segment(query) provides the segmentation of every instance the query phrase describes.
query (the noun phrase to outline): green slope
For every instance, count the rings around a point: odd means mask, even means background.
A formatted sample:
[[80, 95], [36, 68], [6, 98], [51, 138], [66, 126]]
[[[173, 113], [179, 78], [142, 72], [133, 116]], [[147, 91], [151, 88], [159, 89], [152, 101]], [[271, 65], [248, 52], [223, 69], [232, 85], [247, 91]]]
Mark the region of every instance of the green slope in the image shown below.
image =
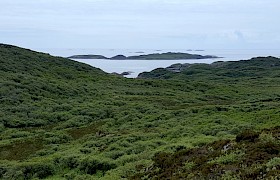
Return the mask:
[[59, 115], [53, 115], [52, 117], [48, 111], [53, 105], [65, 104], [69, 106], [69, 102], [78, 98], [81, 99], [86, 98], [89, 96], [93, 96], [97, 93], [92, 88], [88, 89], [87, 87], [87, 83], [96, 84], [105, 76], [105, 73], [98, 69], [90, 67], [90, 66], [61, 58], [56, 57], [52, 57], [46, 54], [36, 52], [7, 45], [0, 45], [0, 61], [1, 65], [0, 69], [1, 73], [1, 88], [0, 92], [1, 100], [1, 112], [2, 122], [6, 127], [12, 127], [16, 128], [25, 127], [32, 127], [44, 125], [53, 122], [59, 121]]
[[[69, 60], [8, 45], [0, 44], [0, 51], [0, 179], [27, 179], [38, 178], [61, 179], [117, 179], [149, 176], [153, 173], [155, 179], [159, 174], [152, 171], [159, 153], [175, 153], [181, 150], [186, 151], [196, 148], [203, 148], [210, 143], [227, 139], [232, 140], [245, 129], [260, 131], [266, 128], [272, 128], [280, 124], [279, 100], [280, 94], [279, 71], [278, 67], [279, 59], [269, 57], [260, 59], [260, 61], [243, 61], [215, 67], [221, 71], [207, 65], [196, 65], [182, 73], [173, 73], [168, 71], [169, 75], [165, 76], [165, 70], [160, 70], [167, 80], [157, 79], [128, 79], [106, 74], [100, 70], [84, 64]], [[268, 162], [276, 161], [275, 169], [279, 168], [276, 158], [279, 154], [264, 157], [260, 166], [264, 168]], [[248, 68], [246, 64], [251, 62], [256, 63], [253, 68]], [[199, 169], [191, 169], [195, 177]], [[249, 76], [253, 71], [258, 76]], [[270, 65], [271, 58], [275, 67]], [[223, 176], [225, 171], [216, 177]], [[272, 172], [269, 176], [274, 177]], [[263, 148], [264, 152], [267, 146]]]
[[246, 80], [261, 78], [276, 78], [279, 76], [280, 62], [279, 58], [271, 57], [260, 57], [254, 58], [248, 60], [225, 62], [218, 61], [211, 64], [175, 64], [169, 67], [165, 68], [159, 68], [149, 72], [140, 73], [139, 78], [146, 78], [169, 79], [192, 79], [196, 80], [200, 78], [204, 80], [217, 80], [215, 81], [227, 80], [225, 81], [248, 79]]

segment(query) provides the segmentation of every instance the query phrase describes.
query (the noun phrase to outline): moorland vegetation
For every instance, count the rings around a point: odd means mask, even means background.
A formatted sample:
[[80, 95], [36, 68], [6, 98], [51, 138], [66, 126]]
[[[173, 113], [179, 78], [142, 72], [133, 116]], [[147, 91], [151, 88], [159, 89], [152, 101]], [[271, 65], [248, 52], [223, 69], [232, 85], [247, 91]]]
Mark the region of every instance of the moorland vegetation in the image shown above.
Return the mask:
[[178, 73], [165, 69], [157, 69], [149, 73], [143, 73], [139, 79], [129, 79], [108, 74], [99, 69], [75, 61], [9, 45], [0, 44], [0, 179], [274, 179], [279, 178], [280, 168], [280, 59], [272, 57], [264, 57], [254, 58], [247, 61], [229, 62], [219, 62], [211, 64], [194, 64]]

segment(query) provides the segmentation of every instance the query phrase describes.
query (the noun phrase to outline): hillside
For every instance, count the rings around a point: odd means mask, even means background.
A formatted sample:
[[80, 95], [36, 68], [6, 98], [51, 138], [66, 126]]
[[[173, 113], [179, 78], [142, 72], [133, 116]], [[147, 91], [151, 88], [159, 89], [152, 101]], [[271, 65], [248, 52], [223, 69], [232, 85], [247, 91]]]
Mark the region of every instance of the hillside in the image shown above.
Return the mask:
[[140, 73], [139, 78], [145, 78], [168, 79], [174, 79], [172, 78], [179, 79], [195, 79], [199, 78], [215, 80], [219, 81], [225, 79], [225, 80], [240, 79], [244, 78], [246, 79], [269, 78], [274, 78], [278, 77], [278, 75], [280, 68], [280, 62], [279, 58], [271, 57], [259, 57], [257, 58], [253, 58], [249, 60], [236, 61], [224, 62], [220, 61], [209, 64], [174, 64], [169, 67], [165, 68], [159, 68], [149, 72]]
[[190, 59], [201, 59], [218, 58], [220, 58], [216, 56], [212, 56], [208, 55], [204, 56], [196, 54], [183, 53], [179, 53], [170, 52], [166, 53], [157, 53], [144, 55], [132, 56], [117, 55], [113, 57], [110, 58], [98, 55], [74, 55], [67, 58], [76, 59], [102, 59], [121, 60], [171, 60]]
[[276, 178], [279, 174], [280, 165], [279, 158], [279, 151], [280, 101], [280, 80], [279, 59], [270, 57], [236, 62], [192, 65], [179, 73], [164, 69], [158, 69], [144, 77], [150, 79], [128, 79], [108, 74], [96, 68], [64, 58], [56, 57], [13, 46], [0, 44], [0, 179], [142, 179], [168, 179], [172, 178], [207, 179], [211, 176], [215, 179], [252, 178]]

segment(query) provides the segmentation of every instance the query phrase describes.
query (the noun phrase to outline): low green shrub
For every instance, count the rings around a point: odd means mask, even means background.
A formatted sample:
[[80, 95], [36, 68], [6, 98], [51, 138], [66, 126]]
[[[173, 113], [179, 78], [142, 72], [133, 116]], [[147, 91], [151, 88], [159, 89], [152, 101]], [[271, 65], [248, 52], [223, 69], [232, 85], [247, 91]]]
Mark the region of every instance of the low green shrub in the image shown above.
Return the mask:
[[267, 168], [271, 170], [276, 169], [280, 169], [280, 157], [274, 157], [273, 159], [269, 160], [266, 164]]
[[211, 164], [229, 164], [233, 163], [238, 162], [242, 159], [245, 154], [243, 151], [237, 150], [239, 151], [235, 151], [227, 154], [227, 153], [214, 159], [209, 162]]
[[55, 164], [58, 164], [60, 167], [65, 168], [73, 169], [78, 167], [80, 162], [80, 156], [74, 155], [70, 155], [66, 156], [61, 156], [54, 159]]
[[55, 171], [55, 166], [53, 164], [41, 162], [39, 163], [27, 163], [23, 165], [22, 166], [21, 168], [24, 175], [24, 178], [27, 179], [36, 178], [36, 177], [41, 179], [53, 175]]
[[102, 171], [104, 173], [109, 170], [113, 169], [117, 167], [116, 164], [113, 163], [108, 161], [109, 160], [101, 160], [94, 157], [90, 157], [83, 159], [79, 164], [78, 169], [88, 174], [92, 175], [97, 173], [97, 171]]
[[189, 161], [185, 162], [184, 167], [184, 169], [188, 171], [192, 169], [194, 166], [195, 168], [195, 163], [193, 162], [187, 162]]
[[270, 132], [270, 134], [265, 133], [261, 133], [259, 137], [259, 140], [263, 143], [276, 143], [277, 141]]
[[51, 144], [60, 144], [65, 143], [71, 140], [72, 138], [71, 136], [65, 133], [61, 133], [61, 132], [59, 133], [45, 133], [46, 138], [45, 139], [46, 143]]
[[125, 152], [118, 150], [116, 151], [114, 151], [106, 153], [106, 157], [108, 157], [115, 160], [124, 155], [125, 155]]
[[8, 166], [0, 166], [0, 179], [15, 180], [25, 180], [37, 178], [41, 179], [51, 176], [55, 173], [55, 166], [52, 164], [48, 162], [24, 162], [26, 163], [18, 164], [11, 164]]

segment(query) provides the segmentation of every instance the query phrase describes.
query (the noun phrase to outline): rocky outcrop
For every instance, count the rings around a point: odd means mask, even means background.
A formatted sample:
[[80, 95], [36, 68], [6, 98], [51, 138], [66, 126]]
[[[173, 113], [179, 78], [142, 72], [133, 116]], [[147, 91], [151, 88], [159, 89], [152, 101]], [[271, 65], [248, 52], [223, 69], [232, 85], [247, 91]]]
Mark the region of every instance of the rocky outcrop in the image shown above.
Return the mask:
[[191, 64], [187, 63], [183, 64], [177, 63], [179, 64], [174, 64], [166, 68], [166, 70], [167, 70], [174, 72], [180, 72], [187, 68], [191, 66]]

